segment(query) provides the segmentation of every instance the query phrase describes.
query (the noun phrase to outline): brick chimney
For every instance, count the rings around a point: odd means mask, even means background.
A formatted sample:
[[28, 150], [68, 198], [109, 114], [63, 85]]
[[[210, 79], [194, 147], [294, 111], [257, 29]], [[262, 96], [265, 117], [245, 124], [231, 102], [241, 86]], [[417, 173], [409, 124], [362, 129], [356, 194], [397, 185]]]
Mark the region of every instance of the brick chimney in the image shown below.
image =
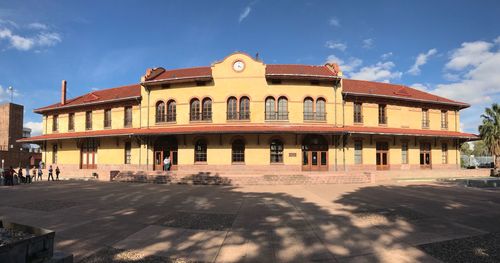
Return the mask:
[[61, 93], [61, 105], [65, 105], [66, 103], [67, 86], [67, 84], [66, 80], [62, 80]]

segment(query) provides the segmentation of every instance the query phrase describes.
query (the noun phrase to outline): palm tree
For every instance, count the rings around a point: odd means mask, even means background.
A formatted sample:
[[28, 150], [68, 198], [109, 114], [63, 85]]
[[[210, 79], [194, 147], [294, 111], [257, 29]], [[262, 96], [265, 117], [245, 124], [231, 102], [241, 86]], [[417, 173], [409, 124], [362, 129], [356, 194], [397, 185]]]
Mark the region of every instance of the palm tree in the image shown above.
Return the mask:
[[481, 115], [482, 123], [479, 127], [480, 137], [484, 142], [489, 151], [492, 155], [494, 159], [494, 170], [493, 174], [496, 175], [498, 174], [500, 154], [500, 106], [496, 103], [494, 103], [491, 108], [486, 108], [485, 113]]

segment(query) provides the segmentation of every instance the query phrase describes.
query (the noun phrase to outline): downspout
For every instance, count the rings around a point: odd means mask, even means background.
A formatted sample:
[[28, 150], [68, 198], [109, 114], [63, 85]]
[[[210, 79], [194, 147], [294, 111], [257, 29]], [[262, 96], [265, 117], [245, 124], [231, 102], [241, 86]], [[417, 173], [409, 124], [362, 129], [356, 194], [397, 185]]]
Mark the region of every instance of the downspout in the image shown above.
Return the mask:
[[[335, 127], [337, 127], [337, 97], [338, 81], [334, 86], [334, 119]], [[339, 142], [338, 144], [338, 138], [339, 137], [335, 136], [335, 171], [338, 171], [338, 154], [337, 154]]]
[[[343, 94], [342, 97], [342, 127], [345, 127], [345, 98]], [[342, 136], [343, 142], [343, 170], [346, 171], [345, 154], [345, 142], [344, 135]], [[341, 84], [341, 87], [343, 87], [343, 79], [340, 80]]]
[[[150, 113], [149, 115], [150, 107], [150, 90], [146, 88], [148, 96], [147, 111], [147, 127], [149, 130], [149, 121]], [[146, 149], [146, 170], [149, 170], [149, 137], [147, 137], [146, 144], [147, 142]]]

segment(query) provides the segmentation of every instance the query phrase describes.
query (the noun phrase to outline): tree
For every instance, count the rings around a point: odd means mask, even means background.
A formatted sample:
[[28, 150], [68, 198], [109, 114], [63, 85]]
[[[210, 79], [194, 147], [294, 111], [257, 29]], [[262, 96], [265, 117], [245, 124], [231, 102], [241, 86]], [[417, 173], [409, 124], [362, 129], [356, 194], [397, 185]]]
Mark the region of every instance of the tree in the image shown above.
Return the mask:
[[485, 156], [489, 155], [489, 151], [484, 142], [485, 141], [480, 140], [478, 141], [473, 142], [474, 146], [474, 148], [472, 151], [472, 155], [477, 156]]
[[466, 155], [468, 156], [472, 154], [472, 150], [469, 143], [467, 142], [466, 142], [461, 145], [460, 150], [461, 154]]
[[485, 113], [481, 115], [482, 123], [479, 127], [480, 137], [484, 142], [488, 150], [494, 158], [495, 166], [495, 173], [496, 175], [499, 168], [500, 148], [500, 106], [496, 103], [494, 103], [491, 108], [486, 108]]

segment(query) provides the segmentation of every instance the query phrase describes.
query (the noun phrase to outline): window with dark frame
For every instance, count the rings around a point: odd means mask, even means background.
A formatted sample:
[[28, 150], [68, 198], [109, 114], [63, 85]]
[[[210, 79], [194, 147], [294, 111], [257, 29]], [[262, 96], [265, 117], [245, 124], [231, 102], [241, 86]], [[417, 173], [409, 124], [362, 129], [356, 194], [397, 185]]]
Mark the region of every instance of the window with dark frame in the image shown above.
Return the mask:
[[76, 114], [72, 113], [69, 113], [68, 118], [68, 129], [69, 131], [73, 131], [74, 129], [74, 115]]
[[265, 108], [265, 119], [268, 120], [275, 120], [276, 118], [275, 99], [272, 97], [268, 97], [267, 99], [266, 97]]
[[306, 98], [303, 104], [304, 120], [314, 120], [313, 103], [313, 99], [311, 98]]
[[53, 158], [52, 162], [53, 164], [57, 164], [58, 162], [58, 145], [56, 144], [53, 145], [52, 154], [52, 158]]
[[402, 142], [401, 147], [402, 155], [401, 153], [402, 161], [401, 159], [402, 164], [407, 164], [409, 163], [408, 148], [408, 143], [406, 142]]
[[360, 140], [355, 140], [354, 143], [354, 163], [357, 164], [361, 164], [363, 163], [362, 152], [363, 147], [362, 145], [362, 141]]
[[195, 162], [207, 162], [207, 144], [205, 140], [201, 139], [195, 142]]
[[386, 105], [384, 104], [379, 104], [378, 109], [378, 116], [379, 124], [383, 124], [383, 125], [387, 124], [387, 118]]
[[325, 121], [326, 119], [326, 103], [325, 99], [322, 98], [318, 98], [316, 101], [316, 106], [315, 119], [319, 121]]
[[57, 115], [53, 115], [52, 131], [56, 132], [57, 130], [58, 132], [59, 126], [58, 118], [59, 116]]
[[354, 105], [354, 123], [363, 123], [362, 112], [362, 103], [358, 102], [355, 102]]
[[156, 105], [156, 112], [155, 116], [156, 123], [161, 123], [166, 121], [165, 108], [165, 103], [162, 101], [158, 101]]
[[445, 143], [444, 142], [441, 146], [442, 152], [442, 164], [448, 164], [448, 145]]
[[131, 144], [132, 146], [131, 142], [125, 142], [125, 150], [124, 163], [127, 164], [131, 164]]
[[170, 100], [167, 105], [167, 122], [176, 122], [176, 101], [172, 100]]
[[211, 121], [212, 119], [212, 100], [209, 98], [205, 98], [203, 101], [202, 116], [202, 120], [207, 121]]
[[236, 120], [238, 119], [237, 106], [237, 99], [234, 97], [230, 97], [227, 102], [227, 119], [230, 120]]
[[444, 129], [448, 129], [448, 112], [446, 110], [442, 110], [441, 113], [441, 128]]
[[92, 128], [92, 111], [87, 111], [85, 114], [85, 126], [86, 130], [91, 130]]
[[429, 117], [429, 110], [427, 109], [422, 109], [422, 128], [429, 128], [430, 124]]
[[131, 127], [132, 125], [132, 107], [130, 106], [126, 106], [128, 107], [125, 107], [124, 126], [127, 127]]
[[241, 97], [240, 100], [239, 115], [239, 119], [242, 120], [249, 120], [250, 118], [250, 99], [247, 97]]
[[283, 151], [284, 149], [283, 144], [280, 140], [276, 139], [272, 141], [270, 145], [270, 162], [273, 163], [283, 163]]
[[232, 142], [232, 162], [235, 163], [244, 163], [245, 161], [245, 144], [242, 139], [238, 139]]
[[111, 123], [111, 109], [105, 109], [104, 114], [104, 128], [111, 128], [112, 124]]
[[200, 105], [200, 101], [197, 99], [192, 99], [190, 105], [190, 120], [193, 121], [197, 121], [201, 120], [200, 112], [201, 110]]
[[280, 120], [288, 120], [288, 101], [286, 97], [280, 97], [278, 100], [277, 119]]

